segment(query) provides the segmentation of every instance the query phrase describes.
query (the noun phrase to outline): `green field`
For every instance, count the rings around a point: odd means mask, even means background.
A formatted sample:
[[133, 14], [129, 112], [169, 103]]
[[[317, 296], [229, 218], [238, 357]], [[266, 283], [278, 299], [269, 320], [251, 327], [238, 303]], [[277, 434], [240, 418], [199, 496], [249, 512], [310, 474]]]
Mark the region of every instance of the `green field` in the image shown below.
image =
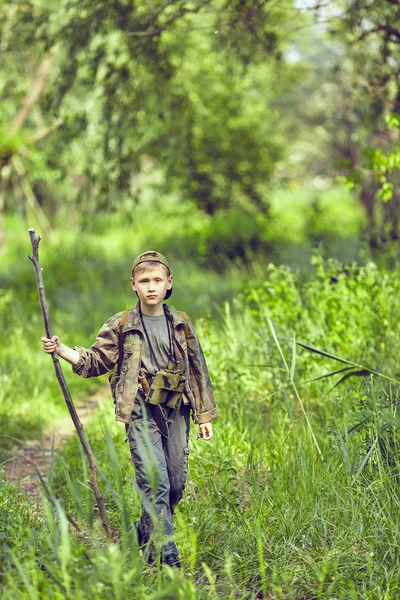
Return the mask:
[[[87, 468], [76, 436], [72, 437], [55, 461], [48, 475], [43, 511], [34, 509], [12, 484], [3, 482], [0, 490], [1, 586], [3, 599], [70, 598], [94, 599], [117, 598], [193, 598], [394, 599], [399, 597], [399, 528], [398, 371], [397, 351], [400, 323], [400, 285], [396, 272], [380, 269], [372, 262], [344, 264], [313, 253], [307, 268], [296, 272], [287, 267], [253, 261], [247, 267], [232, 266], [220, 274], [178, 254], [176, 262], [171, 258], [176, 276], [172, 304], [193, 314], [209, 365], [221, 416], [215, 425], [215, 437], [209, 444], [197, 439], [192, 428], [188, 487], [176, 518], [176, 540], [182, 556], [183, 572], [144, 565], [130, 528], [140, 508], [123, 428], [114, 421], [112, 401], [106, 402], [85, 428], [101, 469], [101, 481], [112, 525], [119, 531], [120, 543], [106, 543], [88, 481]], [[13, 440], [38, 436], [38, 428], [62, 417], [66, 412], [50, 360], [40, 349], [42, 326], [32, 266], [26, 257], [31, 248], [24, 223], [13, 220], [1, 278], [1, 326], [7, 342], [1, 349], [1, 421], [6, 435], [0, 438], [3, 461], [10, 457]], [[131, 228], [116, 227], [78, 235], [68, 228], [44, 237], [39, 248], [54, 329], [67, 344], [89, 345], [104, 319], [134, 302], [128, 280], [131, 260], [140, 247], [148, 247], [149, 240], [138, 235], [130, 242]], [[345, 372], [309, 383], [305, 382], [347, 365], [294, 344], [296, 340], [378, 373], [350, 377], [331, 390]], [[72, 375], [68, 366], [64, 370], [74, 399], [82, 399], [106, 381], [84, 381]], [[156, 246], [165, 251], [168, 235]]]

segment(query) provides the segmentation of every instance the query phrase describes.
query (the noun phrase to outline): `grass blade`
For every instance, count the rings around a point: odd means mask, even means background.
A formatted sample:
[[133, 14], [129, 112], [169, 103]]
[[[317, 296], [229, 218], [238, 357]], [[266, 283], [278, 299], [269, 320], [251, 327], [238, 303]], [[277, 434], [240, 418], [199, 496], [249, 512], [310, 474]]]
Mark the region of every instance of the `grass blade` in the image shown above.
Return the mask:
[[294, 379], [296, 363], [296, 343], [295, 336], [293, 337], [292, 352], [292, 358], [290, 370], [290, 376], [292, 380]]
[[330, 389], [328, 393], [332, 391], [334, 389], [341, 383], [347, 379], [352, 376], [366, 376], [374, 374], [374, 373], [366, 369], [362, 369], [360, 370], [352, 371], [347, 373], [336, 382]]
[[353, 368], [354, 367], [350, 366], [348, 367], [344, 367], [340, 369], [335, 370], [313, 378], [308, 379], [302, 382], [302, 384], [309, 383], [326, 378], [330, 377], [343, 372], [353, 369]]
[[[311, 436], [321, 460], [323, 460], [322, 453], [312, 427], [311, 423], [292, 375], [292, 369], [288, 367], [288, 365], [283, 352], [271, 318], [269, 316], [267, 307], [262, 304], [257, 293], [254, 290], [253, 295], [260, 308], [260, 312], [263, 316], [268, 325], [275, 343], [282, 359], [285, 369], [289, 376], [291, 384], [307, 424]], [[295, 365], [295, 356], [292, 352], [292, 366]], [[294, 339], [294, 345], [296, 343]]]
[[373, 415], [371, 414], [370, 414], [361, 421], [358, 423], [354, 425], [348, 430], [348, 434], [350, 434], [355, 431], [356, 431], [361, 428], [366, 423], [371, 420]]
[[296, 341], [295, 343], [300, 346], [310, 351], [342, 363], [350, 365], [354, 367], [355, 367], [359, 366], [353, 362], [329, 353], [325, 351], [311, 346], [303, 343], [303, 342]]
[[[394, 378], [386, 375], [381, 372], [371, 368], [366, 367], [343, 358], [329, 353], [325, 351], [311, 346], [302, 342], [296, 341], [296, 344], [310, 351], [342, 363], [347, 364], [356, 369], [360, 371], [367, 371], [366, 376], [367, 374], [378, 376], [386, 380], [394, 383], [398, 385], [400, 384], [400, 380]], [[361, 372], [356, 374], [361, 375]], [[338, 382], [339, 384], [343, 379]]]
[[369, 460], [372, 453], [378, 441], [377, 437], [371, 446], [368, 452], [360, 466], [357, 472], [352, 481], [351, 485], [354, 485], [355, 482], [364, 469]]

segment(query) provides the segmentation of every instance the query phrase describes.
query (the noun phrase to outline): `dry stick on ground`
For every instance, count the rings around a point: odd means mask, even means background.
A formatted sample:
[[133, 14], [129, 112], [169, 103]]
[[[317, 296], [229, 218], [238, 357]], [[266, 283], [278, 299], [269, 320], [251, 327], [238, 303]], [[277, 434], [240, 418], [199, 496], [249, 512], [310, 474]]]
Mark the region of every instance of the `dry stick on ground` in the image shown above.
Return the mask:
[[[57, 353], [55, 351], [51, 354], [57, 378], [63, 393], [64, 398], [89, 464], [90, 474], [90, 483], [93, 490], [103, 526], [109, 539], [112, 539], [112, 531], [104, 502], [98, 481], [98, 475], [95, 458], [72, 400], [67, 384], [65, 380]], [[49, 314], [45, 293], [44, 283], [39, 258], [38, 248], [41, 237], [35, 237], [35, 232], [32, 228], [28, 230], [32, 246], [32, 253], [29, 257], [33, 264], [35, 271], [40, 303], [47, 337], [51, 339], [52, 335]]]

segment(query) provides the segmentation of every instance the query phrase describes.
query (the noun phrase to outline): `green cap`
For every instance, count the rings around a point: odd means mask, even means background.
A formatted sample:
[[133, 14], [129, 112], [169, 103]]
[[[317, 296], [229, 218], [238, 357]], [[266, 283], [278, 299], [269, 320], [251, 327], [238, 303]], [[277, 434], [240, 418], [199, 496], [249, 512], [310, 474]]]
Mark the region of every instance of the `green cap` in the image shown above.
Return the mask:
[[[146, 262], [157, 262], [163, 265], [167, 268], [170, 274], [170, 268], [166, 257], [162, 254], [156, 251], [146, 251], [135, 258], [135, 259], [132, 265], [132, 277], [134, 277], [134, 271], [139, 264]], [[165, 299], [167, 299], [171, 296], [172, 292], [172, 288], [166, 292]]]

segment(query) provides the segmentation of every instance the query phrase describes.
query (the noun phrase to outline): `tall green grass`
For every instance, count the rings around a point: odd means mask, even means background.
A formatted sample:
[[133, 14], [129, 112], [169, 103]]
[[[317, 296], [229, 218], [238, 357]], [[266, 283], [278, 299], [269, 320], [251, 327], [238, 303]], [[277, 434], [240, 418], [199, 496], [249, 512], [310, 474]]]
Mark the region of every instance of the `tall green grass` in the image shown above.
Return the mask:
[[[215, 436], [210, 444], [196, 438], [192, 427], [188, 486], [176, 517], [176, 540], [182, 556], [183, 572], [148, 566], [138, 552], [131, 526], [139, 513], [139, 499], [123, 428], [115, 422], [110, 405], [86, 428], [102, 472], [102, 485], [112, 524], [120, 533], [119, 544], [108, 544], [104, 538], [88, 483], [87, 468], [76, 438], [71, 439], [58, 459], [53, 479], [47, 483], [51, 502], [44, 515], [32, 515], [27, 504], [17, 501], [25, 509], [3, 521], [2, 591], [4, 598], [131, 598], [316, 599], [394, 599], [399, 598], [399, 489], [398, 388], [375, 376], [350, 379], [329, 393], [330, 384], [321, 379], [305, 385], [305, 381], [333, 368], [328, 358], [298, 348], [294, 357], [293, 337], [398, 378], [396, 350], [400, 324], [399, 283], [394, 273], [382, 273], [372, 264], [343, 266], [315, 258], [315, 275], [306, 279], [284, 268], [267, 267], [264, 281], [243, 291], [234, 302], [221, 307], [219, 323], [210, 317], [196, 322], [208, 361], [222, 418], [215, 423]], [[0, 507], [17, 502], [12, 486], [4, 486]], [[311, 424], [320, 452], [309, 433]], [[77, 525], [68, 527], [68, 518]]]
[[[197, 246], [208, 239], [204, 222], [196, 225], [201, 232], [173, 237], [182, 214], [174, 215], [171, 208], [171, 218], [157, 242], [157, 249], [175, 248], [173, 304], [193, 316], [209, 365], [222, 418], [215, 423], [215, 437], [210, 444], [198, 439], [192, 429], [189, 483], [176, 517], [176, 540], [182, 554], [183, 572], [148, 566], [138, 551], [131, 525], [138, 515], [140, 500], [123, 428], [114, 421], [112, 401], [85, 428], [99, 463], [102, 486], [113, 526], [120, 532], [120, 543], [109, 544], [104, 538], [88, 481], [87, 465], [75, 436], [64, 448], [45, 484], [45, 512], [37, 511], [10, 483], [0, 485], [0, 582], [2, 599], [39, 598], [155, 598], [304, 599], [395, 599], [399, 597], [399, 489], [398, 388], [377, 377], [351, 378], [330, 392], [331, 383], [321, 380], [304, 383], [336, 368], [336, 363], [299, 347], [294, 354], [293, 338], [399, 379], [397, 354], [400, 324], [400, 284], [395, 272], [378, 269], [374, 263], [342, 265], [315, 255], [308, 271], [297, 272], [265, 262], [225, 270], [223, 276], [193, 261]], [[54, 331], [69, 345], [89, 345], [104, 319], [136, 302], [129, 285], [130, 265], [135, 253], [153, 246], [146, 213], [141, 221], [128, 224], [99, 215], [83, 235], [59, 230], [43, 236], [40, 251]], [[0, 281], [0, 323], [6, 342], [0, 348], [0, 407], [2, 456], [7, 457], [13, 439], [35, 435], [39, 418], [43, 425], [66, 414], [50, 360], [40, 349], [42, 326], [26, 229], [17, 221], [8, 225], [14, 239], [5, 249]], [[103, 380], [83, 381], [64, 369], [74, 398], [91, 393]], [[229, 236], [219, 235], [220, 249]]]

